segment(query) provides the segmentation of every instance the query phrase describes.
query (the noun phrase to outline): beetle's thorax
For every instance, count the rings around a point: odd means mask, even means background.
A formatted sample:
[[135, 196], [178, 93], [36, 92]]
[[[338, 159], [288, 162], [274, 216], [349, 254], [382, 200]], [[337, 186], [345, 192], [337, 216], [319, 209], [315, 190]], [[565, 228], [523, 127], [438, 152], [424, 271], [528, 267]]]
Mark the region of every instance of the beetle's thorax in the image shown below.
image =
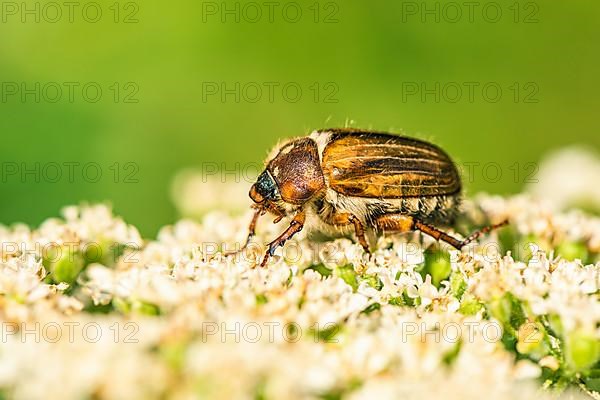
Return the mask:
[[276, 156], [268, 162], [266, 169], [275, 182], [282, 201], [294, 205], [302, 205], [321, 193], [325, 188], [325, 183], [321, 167], [319, 153], [317, 145], [313, 139], [309, 138], [299, 138], [286, 143], [280, 148]]

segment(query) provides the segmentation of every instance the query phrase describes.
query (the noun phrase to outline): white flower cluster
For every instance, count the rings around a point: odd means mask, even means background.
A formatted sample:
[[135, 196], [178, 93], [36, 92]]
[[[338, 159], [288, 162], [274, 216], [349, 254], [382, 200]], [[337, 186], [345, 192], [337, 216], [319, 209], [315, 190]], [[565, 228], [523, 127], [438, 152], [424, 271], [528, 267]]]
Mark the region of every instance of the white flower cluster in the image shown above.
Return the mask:
[[[156, 240], [143, 242], [135, 228], [114, 217], [106, 206], [67, 207], [63, 219], [49, 220], [35, 231], [23, 226], [0, 228], [0, 309], [2, 346], [0, 353], [0, 397], [21, 399], [254, 398], [422, 398], [426, 397], [507, 399], [551, 396], [554, 389], [575, 397], [583, 396], [579, 384], [592, 394], [594, 377], [600, 358], [600, 220], [578, 212], [558, 213], [527, 197], [506, 198], [483, 196], [468, 207], [472, 219], [510, 220], [509, 228], [491, 234], [462, 253], [438, 247], [434, 241], [416, 234], [379, 238], [376, 251], [369, 257], [348, 238], [321, 242], [302, 236], [286, 244], [264, 269], [258, 266], [263, 250], [258, 245], [241, 254], [226, 253], [243, 240], [248, 217], [233, 218], [223, 213], [208, 214], [201, 224], [186, 220], [162, 229]], [[280, 227], [261, 222], [256, 244], [268, 242]], [[542, 244], [522, 254], [515, 254], [516, 247], [538, 239]], [[77, 244], [60, 255], [45, 252], [45, 245], [63, 249], [72, 242]]]

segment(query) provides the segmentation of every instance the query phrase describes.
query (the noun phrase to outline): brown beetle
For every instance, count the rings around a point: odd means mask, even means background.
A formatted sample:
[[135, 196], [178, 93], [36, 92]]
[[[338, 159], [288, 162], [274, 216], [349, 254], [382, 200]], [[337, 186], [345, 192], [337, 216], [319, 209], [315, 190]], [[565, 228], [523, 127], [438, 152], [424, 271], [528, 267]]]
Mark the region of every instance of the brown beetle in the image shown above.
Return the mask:
[[246, 246], [254, 234], [258, 218], [269, 211], [276, 216], [275, 224], [288, 215], [293, 217], [288, 228], [270, 244], [261, 265], [265, 265], [276, 249], [307, 225], [329, 234], [343, 234], [353, 230], [361, 247], [370, 252], [364, 231], [368, 227], [380, 233], [418, 230], [460, 249], [484, 233], [505, 223], [487, 227], [462, 240], [452, 237], [434, 226], [451, 224], [457, 212], [460, 199], [461, 183], [457, 168], [446, 153], [436, 146], [421, 140], [384, 133], [349, 129], [329, 129], [312, 132], [311, 136], [290, 140], [277, 147], [268, 159], [266, 167], [249, 191], [256, 210], [250, 226]]

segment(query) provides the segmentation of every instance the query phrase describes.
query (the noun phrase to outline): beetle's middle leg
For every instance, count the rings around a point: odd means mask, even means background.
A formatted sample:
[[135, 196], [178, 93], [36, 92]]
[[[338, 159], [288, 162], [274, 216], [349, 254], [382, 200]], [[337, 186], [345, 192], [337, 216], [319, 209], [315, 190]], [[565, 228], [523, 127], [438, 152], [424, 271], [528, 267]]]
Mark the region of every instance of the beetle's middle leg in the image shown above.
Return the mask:
[[506, 225], [507, 221], [497, 224], [485, 227], [475, 232], [463, 240], [458, 239], [440, 230], [434, 226], [424, 223], [410, 216], [401, 214], [384, 214], [376, 218], [375, 223], [378, 230], [382, 231], [405, 232], [414, 230], [418, 230], [434, 238], [434, 239], [443, 241], [449, 244], [459, 250], [476, 239], [481, 235], [499, 227]]
[[325, 222], [332, 225], [341, 227], [342, 226], [346, 226], [351, 224], [354, 226], [355, 234], [359, 243], [363, 248], [366, 253], [370, 253], [369, 245], [366, 238], [365, 231], [364, 227], [361, 221], [353, 214], [345, 212], [340, 212], [334, 211], [325, 218]]

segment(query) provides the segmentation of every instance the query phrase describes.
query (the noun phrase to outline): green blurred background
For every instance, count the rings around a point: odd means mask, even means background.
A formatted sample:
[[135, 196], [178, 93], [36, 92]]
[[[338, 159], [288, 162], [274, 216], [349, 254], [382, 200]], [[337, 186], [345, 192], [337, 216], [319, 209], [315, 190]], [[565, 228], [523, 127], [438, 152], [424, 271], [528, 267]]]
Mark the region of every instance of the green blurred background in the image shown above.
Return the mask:
[[[221, 166], [230, 169], [259, 162], [280, 138], [302, 135], [316, 128], [348, 125], [398, 132], [431, 140], [443, 147], [460, 163], [498, 163], [502, 172], [501, 179], [484, 179], [481, 169], [467, 179], [467, 192], [511, 193], [520, 190], [527, 173], [549, 150], [576, 143], [599, 148], [600, 38], [600, 3], [594, 1], [478, 2], [471, 9], [463, 3], [382, 1], [328, 2], [204, 2], [193, 0], [173, 2], [119, 2], [77, 2], [71, 16], [62, 2], [60, 18], [48, 2], [3, 2], [0, 26], [0, 117], [2, 177], [0, 199], [0, 221], [38, 224], [65, 205], [85, 201], [111, 201], [116, 211], [149, 236], [178, 217], [169, 195], [172, 177], [184, 167]], [[239, 102], [231, 92], [222, 97], [221, 85], [234, 90], [239, 83]], [[62, 177], [55, 180], [56, 164], [60, 165]], [[40, 172], [22, 175], [24, 168], [36, 169]], [[102, 12], [99, 22], [93, 23], [97, 8]], [[74, 87], [73, 98], [69, 98], [68, 85]], [[98, 167], [103, 175], [94, 182]], [[468, 84], [475, 88], [470, 98]], [[274, 88], [272, 99], [267, 84]], [[72, 165], [73, 177], [65, 163]], [[103, 95], [94, 94], [99, 86]]]

